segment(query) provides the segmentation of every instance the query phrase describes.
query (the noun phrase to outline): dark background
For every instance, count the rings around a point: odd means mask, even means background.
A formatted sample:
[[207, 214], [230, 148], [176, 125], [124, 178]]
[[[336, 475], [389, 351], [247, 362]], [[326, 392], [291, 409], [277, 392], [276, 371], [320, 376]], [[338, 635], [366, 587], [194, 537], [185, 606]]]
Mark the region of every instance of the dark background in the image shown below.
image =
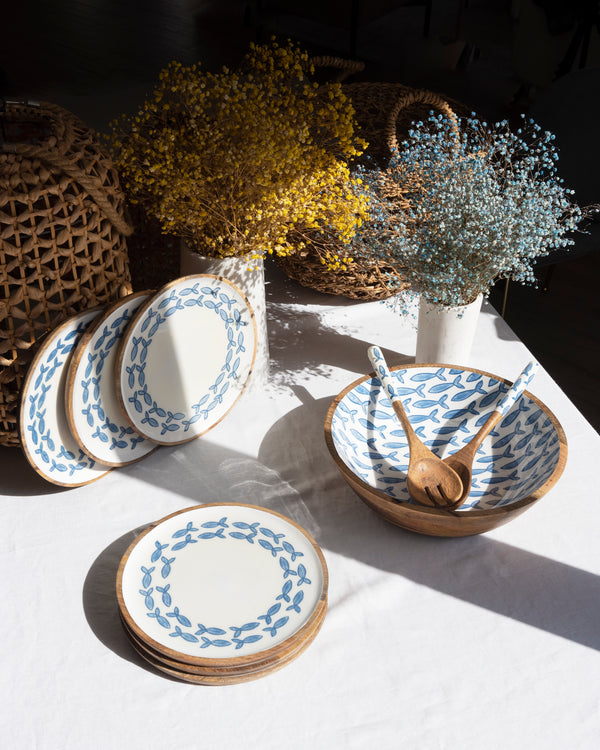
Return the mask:
[[[252, 40], [267, 41], [272, 34], [297, 39], [311, 54], [329, 54], [363, 61], [366, 69], [351, 80], [396, 81], [414, 87], [431, 89], [460, 101], [485, 118], [498, 119], [528, 113], [558, 136], [561, 173], [581, 204], [600, 203], [600, 45], [597, 0], [414, 0], [315, 0], [42, 0], [12, 4], [1, 13], [0, 97], [51, 101], [66, 107], [101, 132], [115, 116], [137, 110], [162, 68], [175, 59], [188, 63], [200, 60], [207, 69], [236, 64]], [[539, 288], [497, 284], [490, 299], [511, 326], [596, 429], [600, 431], [599, 354], [599, 320], [600, 224], [593, 224], [589, 235], [578, 235], [572, 252], [538, 268]]]

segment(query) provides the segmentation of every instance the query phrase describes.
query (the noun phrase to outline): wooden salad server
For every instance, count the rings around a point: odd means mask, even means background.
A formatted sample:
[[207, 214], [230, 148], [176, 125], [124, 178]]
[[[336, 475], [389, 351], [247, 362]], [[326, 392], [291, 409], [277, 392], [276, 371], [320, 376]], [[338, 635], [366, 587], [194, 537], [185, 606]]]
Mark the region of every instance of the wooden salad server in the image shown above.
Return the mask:
[[470, 492], [472, 480], [472, 465], [479, 448], [484, 439], [512, 407], [527, 387], [539, 368], [539, 363], [532, 361], [525, 368], [483, 425], [473, 438], [457, 452], [444, 458], [443, 462], [450, 467], [460, 476], [463, 486], [463, 491], [461, 496], [452, 507], [457, 508], [464, 503]]
[[409, 444], [410, 455], [407, 479], [407, 488], [412, 499], [424, 505], [436, 507], [452, 507], [463, 496], [463, 486], [459, 475], [424, 445], [414, 431], [395, 388], [392, 377], [382, 352], [377, 346], [371, 346], [368, 351], [369, 359], [386, 392], [390, 399], [395, 412], [401, 424]]

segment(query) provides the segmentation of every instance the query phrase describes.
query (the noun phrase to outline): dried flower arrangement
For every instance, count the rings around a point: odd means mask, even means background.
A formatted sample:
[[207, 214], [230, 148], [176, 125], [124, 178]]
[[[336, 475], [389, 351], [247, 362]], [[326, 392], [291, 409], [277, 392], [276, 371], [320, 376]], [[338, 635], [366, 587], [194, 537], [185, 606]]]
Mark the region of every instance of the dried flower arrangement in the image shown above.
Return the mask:
[[[355, 135], [353, 110], [339, 84], [329, 84], [326, 97], [310, 79], [311, 66], [307, 54], [289, 41], [285, 47], [275, 43], [251, 46], [238, 69], [206, 73], [199, 64], [187, 67], [175, 62], [162, 71], [157, 87], [134, 117], [123, 117], [113, 123], [110, 144], [125, 187], [132, 201], [142, 204], [150, 215], [159, 219], [164, 233], [182, 236], [193, 250], [210, 257], [288, 255], [303, 247], [306, 240], [321, 232], [339, 239], [345, 249], [367, 213], [367, 196], [357, 188], [357, 178], [350, 174], [348, 164], [366, 145]], [[329, 258], [331, 267], [342, 267], [349, 259], [338, 251]]]
[[355, 257], [373, 257], [390, 262], [408, 282], [411, 289], [428, 301], [446, 307], [456, 307], [470, 303], [480, 294], [486, 295], [496, 280], [506, 277], [522, 283], [535, 283], [533, 262], [554, 249], [574, 244], [568, 234], [577, 228], [583, 214], [557, 175], [558, 154], [551, 135], [530, 120], [513, 133], [505, 120], [492, 126], [471, 116], [460, 123], [446, 115], [432, 116], [425, 122], [417, 123], [400, 149], [394, 152], [387, 169], [363, 168], [360, 172], [366, 190], [371, 194], [370, 219], [355, 238], [352, 253]]

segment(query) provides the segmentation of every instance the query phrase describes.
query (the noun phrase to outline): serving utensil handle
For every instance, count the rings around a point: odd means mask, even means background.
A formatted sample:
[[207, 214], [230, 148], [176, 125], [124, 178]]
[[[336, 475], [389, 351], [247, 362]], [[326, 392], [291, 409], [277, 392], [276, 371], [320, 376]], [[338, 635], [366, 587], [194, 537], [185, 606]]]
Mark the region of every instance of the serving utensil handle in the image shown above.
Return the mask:
[[522, 394], [537, 372], [539, 368], [539, 363], [535, 361], [531, 361], [526, 366], [498, 405], [494, 409], [502, 416], [508, 412]]

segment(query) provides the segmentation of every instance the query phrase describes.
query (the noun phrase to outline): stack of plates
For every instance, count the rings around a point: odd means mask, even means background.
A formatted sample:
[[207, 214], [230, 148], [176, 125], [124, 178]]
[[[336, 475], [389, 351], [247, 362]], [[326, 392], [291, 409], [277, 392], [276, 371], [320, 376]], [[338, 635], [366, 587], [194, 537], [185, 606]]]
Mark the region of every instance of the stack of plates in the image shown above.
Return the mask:
[[33, 359], [23, 387], [20, 417], [21, 442], [31, 465], [46, 479], [58, 485], [77, 486], [98, 479], [110, 470], [139, 460], [161, 445], [187, 442], [209, 430], [227, 414], [243, 391], [252, 370], [256, 349], [256, 328], [253, 313], [244, 295], [227, 280], [211, 275], [193, 275], [174, 280], [159, 291], [131, 294], [105, 309], [95, 308], [75, 315], [49, 333]]
[[322, 551], [308, 533], [292, 521], [273, 511], [242, 504], [206, 504], [175, 513], [152, 525], [136, 538], [121, 560], [117, 576], [117, 597], [123, 626], [133, 646], [142, 657], [160, 671], [187, 682], [208, 685], [226, 685], [258, 679], [280, 669], [304, 652], [317, 635], [325, 616], [327, 605], [328, 574]]

